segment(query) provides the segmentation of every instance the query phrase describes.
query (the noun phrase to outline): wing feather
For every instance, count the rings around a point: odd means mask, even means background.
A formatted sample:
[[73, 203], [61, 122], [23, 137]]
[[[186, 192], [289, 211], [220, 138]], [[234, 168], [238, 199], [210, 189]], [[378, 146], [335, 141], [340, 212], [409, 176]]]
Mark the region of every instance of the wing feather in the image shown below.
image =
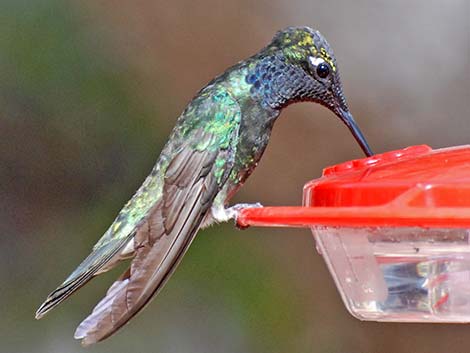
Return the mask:
[[[123, 249], [132, 236], [131, 234], [129, 237], [106, 245], [100, 249], [100, 252], [92, 252], [82, 263], [64, 282], [64, 283], [51, 293], [48, 296], [44, 302], [39, 308], [36, 313], [36, 319], [40, 319], [51, 310], [62, 302], [91, 279], [95, 274], [103, 272], [113, 266], [109, 266], [114, 259], [119, 256], [119, 252]], [[76, 271], [80, 269], [86, 269], [83, 271]], [[105, 265], [108, 268], [104, 269]]]

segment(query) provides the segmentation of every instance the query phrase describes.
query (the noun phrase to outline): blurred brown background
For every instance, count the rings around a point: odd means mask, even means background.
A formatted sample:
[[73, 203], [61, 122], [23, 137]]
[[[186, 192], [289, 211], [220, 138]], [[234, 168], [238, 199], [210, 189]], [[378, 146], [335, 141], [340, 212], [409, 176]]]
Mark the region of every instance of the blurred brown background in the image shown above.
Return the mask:
[[[334, 47], [350, 107], [376, 153], [424, 143], [436, 148], [470, 143], [470, 2], [465, 0], [361, 1], [274, 0], [266, 1], [119, 1], [1, 0], [0, 5], [0, 316], [0, 352], [70, 353], [84, 351], [72, 337], [75, 327], [96, 303], [118, 271], [94, 281], [39, 323], [34, 320], [34, 311], [48, 293], [57, 286], [86, 255], [151, 168], [175, 120], [195, 92], [219, 72], [263, 47], [277, 30], [289, 25], [308, 25], [320, 30]], [[173, 278], [146, 310], [115, 336], [86, 351], [93, 352], [335, 352], [361, 353], [428, 352], [470, 352], [470, 325], [383, 324], [357, 321], [347, 313], [308, 230], [249, 229], [241, 233], [228, 223], [201, 232]], [[266, 205], [300, 204], [302, 184], [320, 175], [322, 167], [362, 156], [346, 128], [326, 109], [308, 103], [289, 107], [278, 122], [263, 161], [237, 198], [246, 202], [259, 201]]]

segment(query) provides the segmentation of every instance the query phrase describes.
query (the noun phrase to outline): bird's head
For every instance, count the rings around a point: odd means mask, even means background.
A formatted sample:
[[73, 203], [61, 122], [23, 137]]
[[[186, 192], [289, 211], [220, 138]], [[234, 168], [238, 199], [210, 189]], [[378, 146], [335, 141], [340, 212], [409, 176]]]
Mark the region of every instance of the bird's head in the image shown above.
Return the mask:
[[343, 91], [335, 57], [331, 48], [327, 41], [319, 32], [307, 27], [289, 27], [277, 33], [269, 45], [260, 52], [254, 61], [250, 65], [246, 79], [252, 86], [252, 93], [265, 104], [275, 109], [281, 109], [289, 104], [299, 101], [313, 101], [325, 106], [337, 115], [348, 127], [366, 155], [371, 156], [372, 152], [349, 110]]

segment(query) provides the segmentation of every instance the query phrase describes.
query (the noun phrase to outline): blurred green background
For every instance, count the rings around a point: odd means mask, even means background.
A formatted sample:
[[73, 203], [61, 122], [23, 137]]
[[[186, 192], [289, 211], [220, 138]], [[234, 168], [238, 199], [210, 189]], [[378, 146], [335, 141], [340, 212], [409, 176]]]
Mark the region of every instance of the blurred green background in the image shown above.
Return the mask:
[[[46, 318], [35, 322], [33, 313], [45, 297], [82, 260], [150, 170], [178, 114], [199, 88], [227, 67], [257, 51], [270, 40], [275, 31], [289, 25], [309, 25], [322, 31], [335, 49], [350, 107], [376, 153], [425, 142], [435, 148], [470, 143], [470, 2], [464, 0], [436, 1], [313, 0], [213, 1], [120, 1], [0, 0], [0, 317], [0, 352], [68, 353], [84, 351], [72, 337], [76, 325], [87, 315], [119, 272], [112, 272], [92, 282]], [[147, 309], [116, 335], [86, 351], [95, 352], [346, 352], [350, 353], [431, 352], [470, 352], [470, 325], [431, 325], [360, 322], [347, 313], [308, 230], [262, 229], [235, 230], [231, 223], [202, 230], [169, 284]], [[300, 204], [303, 183], [320, 175], [322, 167], [362, 156], [360, 151], [344, 126], [327, 109], [307, 103], [289, 107], [278, 122], [263, 161], [234, 201], [261, 202], [266, 205]]]

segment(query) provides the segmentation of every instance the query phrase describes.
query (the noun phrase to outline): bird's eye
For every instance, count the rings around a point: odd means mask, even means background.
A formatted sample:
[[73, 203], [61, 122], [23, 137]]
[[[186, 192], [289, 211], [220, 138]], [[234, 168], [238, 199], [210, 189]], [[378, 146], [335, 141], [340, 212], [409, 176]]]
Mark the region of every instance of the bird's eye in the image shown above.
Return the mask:
[[309, 69], [310, 73], [318, 78], [322, 79], [326, 79], [331, 73], [331, 69], [330, 66], [323, 58], [310, 56], [308, 59], [309, 59]]
[[327, 78], [330, 72], [330, 69], [328, 64], [324, 62], [321, 63], [316, 66], [316, 71], [317, 75], [321, 78]]

